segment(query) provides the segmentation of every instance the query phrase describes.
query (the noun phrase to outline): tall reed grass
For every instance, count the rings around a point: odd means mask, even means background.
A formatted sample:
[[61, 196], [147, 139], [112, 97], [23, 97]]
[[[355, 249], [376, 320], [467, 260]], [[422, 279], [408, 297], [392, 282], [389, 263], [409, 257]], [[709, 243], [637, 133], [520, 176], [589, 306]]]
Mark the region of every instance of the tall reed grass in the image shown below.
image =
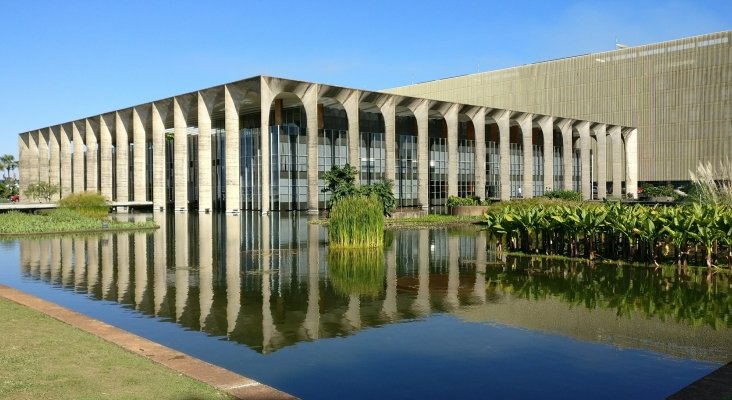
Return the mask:
[[702, 203], [724, 204], [732, 207], [732, 162], [728, 159], [724, 162], [720, 162], [716, 168], [711, 162], [705, 163], [701, 162], [698, 164], [696, 172], [690, 171], [690, 177], [695, 186], [697, 199], [693, 199]]
[[369, 196], [356, 195], [342, 198], [335, 202], [331, 210], [328, 231], [330, 248], [359, 248], [382, 247], [384, 242], [384, 223], [383, 208], [379, 198], [373, 195]]
[[355, 294], [362, 296], [375, 297], [381, 294], [384, 288], [384, 254], [382, 248], [376, 249], [343, 249], [329, 250], [328, 259], [329, 277], [335, 292], [345, 297]]

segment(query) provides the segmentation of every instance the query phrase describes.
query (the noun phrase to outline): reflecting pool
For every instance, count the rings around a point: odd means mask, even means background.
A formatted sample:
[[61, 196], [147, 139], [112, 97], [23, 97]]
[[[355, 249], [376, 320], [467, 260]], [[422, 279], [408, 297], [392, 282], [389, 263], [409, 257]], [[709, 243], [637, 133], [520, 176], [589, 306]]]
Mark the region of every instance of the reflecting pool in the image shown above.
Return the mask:
[[728, 274], [705, 275], [704, 270], [680, 271], [603, 265], [528, 257], [497, 258], [493, 242], [475, 227], [388, 231], [383, 251], [337, 253], [327, 250], [327, 227], [309, 223], [305, 214], [277, 213], [267, 216], [247, 213], [240, 215], [130, 215], [134, 218], [155, 218], [162, 228], [152, 233], [125, 233], [90, 236], [60, 236], [0, 242], [0, 283], [42, 297], [303, 398], [660, 398], [666, 397], [732, 359], [732, 293]]

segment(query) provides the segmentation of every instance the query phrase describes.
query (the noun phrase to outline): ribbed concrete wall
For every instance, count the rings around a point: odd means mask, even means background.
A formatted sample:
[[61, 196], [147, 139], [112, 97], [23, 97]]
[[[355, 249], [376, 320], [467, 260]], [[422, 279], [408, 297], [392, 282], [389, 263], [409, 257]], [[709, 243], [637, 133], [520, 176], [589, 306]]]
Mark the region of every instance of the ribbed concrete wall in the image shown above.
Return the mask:
[[732, 31], [716, 33], [666, 42], [527, 65], [429, 82], [387, 90], [391, 93], [581, 119], [637, 127], [640, 181], [689, 180], [689, 170], [694, 170], [700, 161], [723, 162], [732, 149]]

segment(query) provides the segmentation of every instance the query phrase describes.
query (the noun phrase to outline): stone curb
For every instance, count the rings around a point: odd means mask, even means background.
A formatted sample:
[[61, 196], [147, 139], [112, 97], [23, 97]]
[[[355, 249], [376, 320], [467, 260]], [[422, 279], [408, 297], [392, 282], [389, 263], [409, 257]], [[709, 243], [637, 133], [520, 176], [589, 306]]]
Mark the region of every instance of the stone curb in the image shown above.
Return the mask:
[[0, 297], [30, 308], [103, 339], [128, 351], [142, 356], [182, 374], [215, 387], [239, 399], [295, 399], [295, 397], [251, 379], [193, 357], [94, 319], [4, 285], [0, 284]]

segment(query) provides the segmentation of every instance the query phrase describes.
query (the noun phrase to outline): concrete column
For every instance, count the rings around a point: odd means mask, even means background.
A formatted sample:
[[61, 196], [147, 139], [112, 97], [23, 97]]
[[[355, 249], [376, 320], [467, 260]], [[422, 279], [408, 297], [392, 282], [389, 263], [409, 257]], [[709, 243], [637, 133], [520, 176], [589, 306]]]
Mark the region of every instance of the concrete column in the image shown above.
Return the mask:
[[275, 324], [271, 308], [271, 285], [270, 276], [272, 268], [272, 262], [270, 236], [270, 217], [267, 215], [261, 215], [261, 227], [262, 249], [261, 257], [262, 279], [261, 283], [262, 291], [262, 353], [266, 354], [274, 350], [273, 343], [277, 343], [274, 339], [280, 336]]
[[85, 169], [84, 162], [85, 158], [84, 149], [84, 143], [81, 130], [85, 128], [81, 121], [76, 121], [72, 123], [73, 151], [73, 159], [72, 170], [73, 178], [72, 189], [74, 193], [77, 193], [85, 191]]
[[418, 288], [417, 295], [413, 304], [412, 308], [415, 314], [421, 316], [429, 315], [431, 311], [429, 283], [430, 281], [430, 270], [429, 272], [430, 257], [432, 253], [430, 243], [430, 230], [421, 228], [418, 232]]
[[133, 157], [133, 199], [136, 201], [143, 201], [147, 200], [147, 180], [146, 167], [147, 163], [146, 134], [145, 125], [143, 121], [146, 120], [149, 112], [149, 106], [139, 106], [133, 108], [132, 114], [133, 118], [133, 146], [134, 150]]
[[385, 297], [382, 306], [382, 314], [390, 321], [395, 321], [397, 318], [397, 313], [398, 309], [397, 304], [397, 272], [396, 249], [396, 240], [394, 237], [390, 248], [385, 255], [386, 279], [386, 284]]
[[107, 200], [112, 200], [113, 194], [112, 185], [113, 181], [112, 150], [112, 138], [109, 125], [113, 123], [112, 119], [108, 116], [100, 116], [99, 121], [99, 130], [100, 138], [99, 142], [100, 146], [100, 180], [99, 184], [101, 193]]
[[[173, 100], [174, 134], [174, 170], [175, 190], [174, 209], [177, 211], [186, 211], [188, 208], [188, 162], [189, 164], [187, 137], [187, 122], [184, 112], [187, 113], [188, 102], [176, 96]], [[230, 149], [227, 143], [227, 154]], [[228, 153], [227, 155], [227, 167], [228, 165]], [[227, 181], [228, 179], [228, 170], [227, 172]]]
[[27, 170], [29, 179], [29, 183], [37, 183], [39, 180], [39, 166], [38, 143], [38, 131], [34, 131], [29, 133], [28, 138], [28, 165]]
[[[117, 196], [116, 201], [121, 202], [127, 202], [129, 199], [129, 190], [128, 186], [129, 172], [129, 142], [126, 118], [118, 112], [115, 112], [115, 119], [116, 147], [116, 182], [117, 186], [116, 193]], [[118, 212], [122, 211], [118, 207]]]
[[166, 165], [165, 144], [166, 146], [165, 127], [164, 121], [168, 114], [168, 108], [167, 104], [157, 103], [153, 103], [151, 109], [151, 119], [152, 141], [153, 153], [152, 158], [153, 178], [153, 211], [163, 211], [167, 208], [166, 195], [166, 177], [165, 173]]
[[198, 218], [199, 230], [199, 277], [199, 303], [200, 311], [199, 324], [202, 331], [207, 327], [206, 320], [211, 313], [214, 295], [213, 284], [213, 237], [212, 222], [213, 216], [210, 214], [200, 214]]
[[572, 130], [573, 120], [566, 119], [560, 122], [560, 129], [562, 133], [563, 147], [563, 175], [564, 179], [563, 186], [563, 190], [573, 190], [572, 181], [572, 162], [573, 150]]
[[167, 234], [166, 229], [168, 217], [166, 213], [153, 213], [153, 219], [160, 228], [154, 232], [153, 265], [153, 291], [154, 313], [158, 317], [164, 309], [163, 308], [166, 303], [167, 291]]
[[[50, 155], [49, 166], [49, 181], [52, 185], [61, 186], [60, 165], [59, 129], [59, 127], [52, 127], [48, 129], [49, 139], [49, 150]], [[59, 199], [60, 188], [51, 198], [52, 203]]]
[[271, 185], [270, 172], [271, 163], [270, 156], [270, 152], [269, 113], [274, 97], [265, 77], [260, 77], [260, 141], [261, 163], [260, 167], [261, 175], [261, 210], [262, 214], [268, 213], [270, 209], [270, 183]]
[[[34, 278], [39, 279], [47, 274], [51, 269], [51, 239], [38, 240], [41, 245], [41, 261], [38, 268], [33, 275]], [[91, 282], [91, 276], [87, 281], [87, 282]], [[89, 260], [91, 265], [91, 258], [90, 260]]]
[[67, 286], [70, 285], [74, 270], [73, 266], [74, 262], [74, 241], [71, 237], [66, 237], [61, 240], [61, 273], [60, 275], [56, 272], [58, 279], [53, 281], [58, 285]]
[[396, 119], [395, 101], [393, 96], [389, 96], [385, 103], [380, 108], [384, 119], [385, 129], [384, 135], [385, 145], [385, 178], [393, 182], [396, 178]]
[[[229, 85], [224, 86], [225, 126], [225, 156], [226, 212], [238, 212], [241, 207], [240, 192], [240, 165], [239, 156], [240, 138], [239, 105], [239, 99], [238, 92], [234, 91]], [[269, 131], [267, 126], [266, 134], [264, 128], [262, 131], [262, 149], [266, 141], [268, 146]], [[262, 181], [263, 198], [265, 187], [269, 190], [269, 177], [266, 181]], [[269, 157], [265, 158], [262, 152], [261, 164], [269, 166]], [[269, 113], [269, 108], [262, 110], [262, 114]]]
[[37, 131], [38, 162], [39, 178], [39, 182], [49, 183], [49, 165], [48, 142], [48, 131], [46, 129]]
[[509, 121], [510, 111], [504, 110], [495, 116], [495, 120], [499, 130], [499, 155], [500, 195], [500, 200], [510, 200], [510, 119]]
[[67, 287], [70, 285], [72, 278], [74, 254], [73, 239], [69, 237], [62, 238], [62, 255], [61, 262], [60, 275], [59, 280], [53, 281], [56, 283]]
[[307, 126], [306, 138], [307, 142], [307, 184], [308, 188], [307, 197], [307, 201], [308, 213], [318, 213], [318, 103], [318, 84], [310, 84], [306, 90], [302, 98], [303, 105], [306, 114]]
[[73, 277], [72, 281], [75, 287], [78, 287], [85, 283], [86, 277], [86, 267], [87, 269], [86, 259], [87, 253], [86, 255], [85, 240], [80, 238], [73, 240], [74, 254], [74, 258]]
[[20, 197], [22, 202], [27, 202], [28, 200], [25, 195], [25, 191], [30, 183], [28, 171], [30, 160], [29, 146], [30, 134], [28, 133], [24, 133], [19, 136], [18, 146], [19, 144], [19, 187], [21, 195]]
[[87, 239], [86, 247], [87, 245], [87, 293], [94, 293], [99, 277], [99, 237], [91, 237]]
[[459, 238], [456, 236], [447, 236], [448, 266], [448, 276], [447, 291], [445, 299], [445, 308], [448, 310], [454, 310], [458, 308], [459, 304], [458, 292], [460, 284], [459, 269]]
[[198, 160], [199, 212], [207, 212], [213, 209], [212, 184], [212, 169], [211, 162], [212, 158], [211, 143], [211, 128], [212, 130], [211, 115], [215, 98], [214, 93], [198, 92], [197, 110], [199, 134], [198, 139]]
[[590, 170], [591, 170], [590, 149], [590, 123], [586, 121], [581, 121], [577, 127], [580, 135], [580, 151], [581, 173], [581, 190], [583, 199], [592, 199], [592, 186]]
[[319, 300], [320, 300], [319, 286], [320, 282], [319, 276], [320, 268], [319, 235], [320, 227], [315, 224], [308, 224], [307, 230], [308, 234], [308, 296], [306, 313], [303, 323], [304, 334], [307, 339], [312, 340], [319, 338], [320, 316]]
[[533, 198], [533, 131], [533, 114], [525, 114], [518, 119], [522, 136], [523, 156], [523, 179], [522, 190], [524, 198]]
[[121, 233], [117, 235], [117, 297], [115, 300], [120, 303], [126, 302], [129, 297], [128, 292], [130, 280], [129, 237], [129, 233]]
[[603, 199], [607, 197], [606, 180], [607, 182], [607, 163], [606, 140], [606, 124], [598, 124], [593, 128], [593, 132], [596, 138], [597, 144], [597, 151], [596, 158], [597, 170], [596, 179], [597, 181], [598, 199]]
[[133, 237], [134, 265], [135, 265], [134, 276], [135, 289], [134, 294], [135, 310], [145, 310], [144, 305], [146, 302], [148, 287], [148, 283], [147, 279], [148, 275], [147, 264], [147, 234], [143, 232], [135, 232]]
[[113, 300], [112, 284], [114, 277], [113, 243], [112, 239], [112, 235], [105, 235], [105, 239], [101, 243], [101, 277], [102, 299], [109, 300]]
[[428, 130], [429, 117], [428, 116], [428, 100], [421, 100], [413, 110], [417, 123], [417, 156], [418, 178], [418, 202], [424, 210], [429, 210], [429, 163]]
[[61, 125], [59, 129], [60, 147], [60, 165], [61, 197], [64, 197], [72, 192], [72, 160], [70, 136], [71, 133], [69, 125]]
[[[50, 245], [51, 245], [50, 264], [47, 268], [42, 275], [42, 277], [45, 277], [50, 275], [51, 282], [55, 283], [58, 273], [58, 269], [61, 263], [61, 257], [62, 253], [61, 246], [61, 239], [57, 237], [52, 239]], [[21, 247], [23, 243], [27, 243], [25, 241], [21, 241]]]
[[637, 198], [638, 172], [638, 160], [637, 129], [631, 129], [625, 136], [626, 158], [626, 166], [627, 170], [626, 175], [626, 193], [632, 194], [633, 198]]
[[352, 90], [349, 94], [343, 104], [345, 109], [348, 120], [348, 164], [357, 168], [360, 166], [360, 159], [359, 150], [360, 138], [359, 115], [360, 91], [356, 90]]
[[485, 199], [486, 171], [485, 167], [486, 159], [485, 117], [486, 109], [480, 107], [472, 118], [475, 135], [475, 189], [475, 195]]
[[241, 246], [240, 242], [241, 228], [240, 229], [241, 220], [239, 215], [228, 214], [226, 217], [226, 234], [225, 238], [226, 242], [226, 276], [227, 304], [226, 309], [227, 331], [228, 336], [235, 330], [241, 305], [241, 263], [240, 258]]
[[554, 169], [553, 171], [554, 161], [553, 159], [554, 155], [553, 149], [554, 145], [553, 140], [553, 129], [554, 117], [548, 116], [544, 116], [539, 122], [543, 137], [544, 169], [544, 179], [543, 186], [545, 191], [547, 190], [551, 191], [554, 190], [553, 185], [553, 179]]
[[189, 290], [189, 269], [190, 265], [189, 258], [189, 240], [188, 213], [176, 213], [174, 217], [175, 219], [175, 277], [175, 315], [176, 321], [180, 321], [183, 315], [186, 310]]
[[475, 280], [473, 294], [478, 300], [480, 304], [485, 304], [486, 300], [486, 277], [485, 275], [487, 263], [486, 256], [486, 248], [487, 236], [485, 231], [481, 231], [476, 235], [475, 246], [476, 261], [475, 270]]
[[448, 151], [447, 160], [447, 174], [448, 186], [447, 191], [448, 196], [458, 196], [458, 109], [458, 104], [452, 104], [444, 116], [447, 127], [447, 147]]
[[622, 145], [621, 128], [620, 126], [612, 126], [609, 130], [609, 132], [612, 144], [612, 170], [613, 192], [613, 197], [620, 198], [622, 195], [622, 157], [623, 149]]
[[98, 176], [98, 143], [95, 130], [91, 120], [86, 118], [85, 123], [85, 138], [87, 146], [86, 155], [86, 190], [97, 192], [99, 191]]

